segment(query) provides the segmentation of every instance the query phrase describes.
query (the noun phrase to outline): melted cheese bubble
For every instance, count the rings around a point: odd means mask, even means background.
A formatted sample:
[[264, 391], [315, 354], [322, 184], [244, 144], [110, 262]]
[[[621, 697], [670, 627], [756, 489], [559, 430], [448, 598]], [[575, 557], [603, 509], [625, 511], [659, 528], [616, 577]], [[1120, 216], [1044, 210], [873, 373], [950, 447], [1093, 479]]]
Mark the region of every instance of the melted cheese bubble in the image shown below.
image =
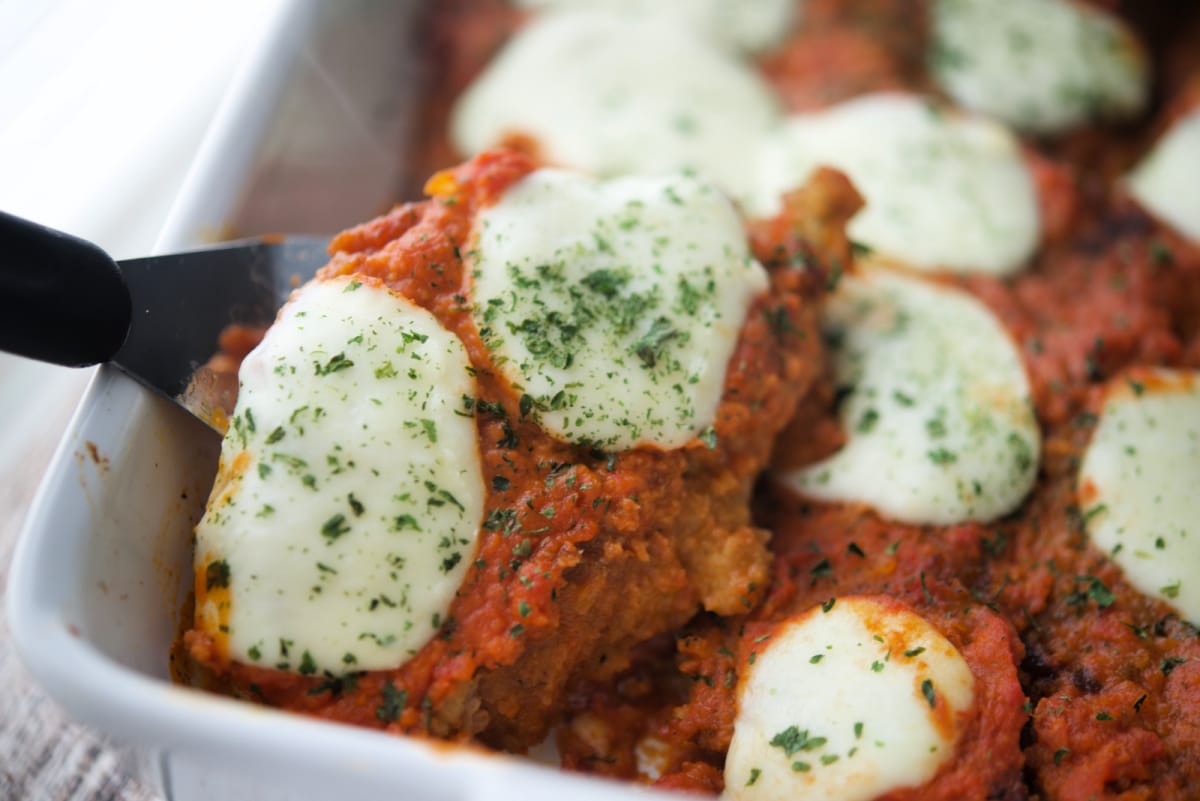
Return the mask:
[[1090, 539], [1122, 568], [1128, 581], [1143, 593], [1173, 606], [1189, 621], [1200, 624], [1200, 512], [1200, 373], [1194, 371], [1140, 370], [1112, 382], [1107, 389], [1102, 415], [1083, 459], [1079, 476], [1080, 505]]
[[784, 484], [807, 496], [823, 500], [867, 503], [891, 519], [912, 523], [952, 524], [969, 520], [989, 521], [1016, 509], [1033, 485], [1037, 472], [1041, 434], [1032, 410], [1029, 385], [1019, 353], [999, 321], [979, 302], [965, 292], [876, 268], [844, 278], [827, 305], [825, 333], [831, 348], [836, 381], [848, 392], [840, 407], [840, 419], [848, 441], [838, 452], [822, 461], [778, 476]]
[[542, 15], [518, 32], [456, 104], [451, 126], [452, 139], [462, 154], [473, 154], [498, 145], [515, 134], [531, 138], [547, 162], [582, 169], [597, 175], [656, 174], [687, 169], [707, 175], [732, 190], [746, 183], [750, 148], [746, 146], [779, 115], [777, 103], [764, 81], [749, 66], [684, 27], [657, 17], [638, 20], [610, 14], [578, 11]]
[[1145, 105], [1149, 92], [1149, 74], [1146, 56], [1133, 34], [1118, 18], [1084, 3], [1061, 0], [935, 0], [932, 6], [933, 41], [927, 58], [932, 75], [945, 92], [961, 105], [996, 117], [1018, 128], [1035, 133], [1055, 133], [1088, 123], [1098, 117], [1125, 117], [1136, 113]]
[[840, 801], [868, 801], [896, 789], [918, 787], [933, 778], [940, 766], [953, 758], [964, 716], [974, 704], [974, 677], [957, 648], [924, 619], [894, 600], [846, 596], [785, 622], [762, 644], [739, 682], [738, 713], [725, 767], [725, 798], [740, 801], [795, 801], [836, 798]]
[[764, 138], [759, 156], [758, 184], [747, 205], [755, 214], [776, 214], [782, 194], [801, 185], [818, 166], [832, 166], [846, 173], [866, 199], [866, 207], [851, 220], [847, 229], [853, 239], [915, 268], [965, 273], [1010, 274], [1025, 266], [1040, 238], [1040, 215], [1033, 181], [1016, 139], [1004, 128], [987, 120], [940, 108], [918, 95], [884, 93], [855, 99], [823, 111], [794, 115]]
[[740, 220], [728, 199], [709, 183], [683, 175], [665, 178], [627, 177], [602, 182], [568, 171], [541, 169], [510, 188], [495, 205], [482, 211], [475, 222], [473, 248], [465, 255], [473, 274], [472, 301], [476, 323], [501, 372], [527, 399], [521, 403], [548, 433], [561, 439], [617, 451], [649, 444], [664, 449], [680, 447], [711, 429], [722, 394], [727, 364], [736, 346], [751, 301], [767, 287], [766, 271], [751, 256]]
[[[460, 415], [463, 397], [475, 392], [465, 347], [428, 312], [378, 286], [340, 279], [308, 284], [295, 293], [265, 337], [241, 364], [237, 406], [223, 444], [219, 472], [203, 519], [196, 528], [197, 625], [219, 639], [227, 625], [229, 654], [235, 661], [306, 673], [397, 668], [435, 634], [473, 557], [485, 494], [474, 419]], [[229, 608], [218, 610], [208, 597], [227, 590]]]
[[1200, 105], [1195, 110], [1174, 124], [1127, 178], [1129, 190], [1142, 206], [1195, 242], [1200, 243]]

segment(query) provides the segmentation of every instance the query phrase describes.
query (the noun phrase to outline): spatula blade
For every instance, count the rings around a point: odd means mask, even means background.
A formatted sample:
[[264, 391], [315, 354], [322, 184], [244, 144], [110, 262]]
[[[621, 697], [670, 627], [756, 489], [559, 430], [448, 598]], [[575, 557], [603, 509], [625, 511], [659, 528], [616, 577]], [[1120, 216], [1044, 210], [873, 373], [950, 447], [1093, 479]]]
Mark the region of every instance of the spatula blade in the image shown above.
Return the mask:
[[266, 328], [293, 289], [309, 279], [328, 259], [326, 252], [327, 239], [312, 237], [291, 237], [238, 242], [184, 253], [119, 261], [131, 295], [133, 314], [128, 336], [112, 362], [126, 373], [156, 391], [162, 393], [217, 430], [223, 430], [222, 388], [211, 371], [201, 370], [217, 350], [219, 335], [232, 324]]

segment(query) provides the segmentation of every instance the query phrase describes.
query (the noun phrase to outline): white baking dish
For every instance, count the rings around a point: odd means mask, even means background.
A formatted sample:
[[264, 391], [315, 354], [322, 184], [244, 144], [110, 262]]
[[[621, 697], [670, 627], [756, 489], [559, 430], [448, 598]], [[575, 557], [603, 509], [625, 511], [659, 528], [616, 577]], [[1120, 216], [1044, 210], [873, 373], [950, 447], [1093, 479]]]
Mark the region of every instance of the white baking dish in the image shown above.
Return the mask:
[[[515, 757], [406, 739], [286, 714], [174, 686], [168, 677], [168, 652], [191, 577], [190, 530], [200, 514], [214, 474], [219, 442], [207, 428], [111, 368], [98, 371], [71, 423], [35, 499], [12, 566], [7, 605], [14, 642], [26, 666], [68, 713], [134, 750], [146, 781], [174, 801], [348, 798], [479, 799], [625, 798], [656, 793], [641, 788], [568, 774]], [[414, 184], [402, 159], [420, 66], [405, 47], [417, 3], [293, 1], [286, 4], [231, 89], [159, 241], [159, 252], [185, 248], [232, 228], [239, 233], [328, 232], [373, 215]]]

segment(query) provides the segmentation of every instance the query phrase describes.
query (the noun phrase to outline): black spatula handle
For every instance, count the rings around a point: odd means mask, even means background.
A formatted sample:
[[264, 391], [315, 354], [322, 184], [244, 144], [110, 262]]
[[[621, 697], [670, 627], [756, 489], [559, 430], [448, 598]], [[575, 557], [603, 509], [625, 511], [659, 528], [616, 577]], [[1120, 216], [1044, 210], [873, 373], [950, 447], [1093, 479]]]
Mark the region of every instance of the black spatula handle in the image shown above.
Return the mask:
[[64, 366], [85, 366], [109, 360], [120, 349], [128, 331], [131, 318], [131, 299], [119, 266], [100, 248], [89, 242], [0, 211], [0, 350]]

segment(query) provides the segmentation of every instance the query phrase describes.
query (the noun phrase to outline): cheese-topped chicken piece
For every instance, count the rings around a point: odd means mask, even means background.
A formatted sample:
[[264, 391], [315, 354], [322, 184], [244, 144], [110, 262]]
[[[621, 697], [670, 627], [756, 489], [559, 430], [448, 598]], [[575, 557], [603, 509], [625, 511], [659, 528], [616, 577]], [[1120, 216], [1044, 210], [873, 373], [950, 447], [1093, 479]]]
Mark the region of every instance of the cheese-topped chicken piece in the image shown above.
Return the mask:
[[932, 40], [927, 61], [935, 80], [949, 96], [964, 107], [992, 115], [1022, 130], [1040, 134], [1055, 134], [1101, 118], [1129, 117], [1141, 110], [1149, 97], [1149, 64], [1139, 41], [1121, 20], [1090, 4], [1066, 0], [932, 0]]
[[1004, 328], [986, 307], [966, 292], [876, 268], [843, 278], [826, 307], [825, 336], [831, 347], [836, 383], [847, 391], [838, 413], [848, 440], [840, 450], [822, 461], [779, 475], [781, 482], [804, 495], [824, 500], [867, 503], [886, 516], [903, 522], [947, 524], [995, 519], [1015, 509], [1033, 486], [1038, 470], [1040, 431], [1031, 406], [1028, 380], [1018, 351]]
[[533, 416], [547, 432], [563, 439], [621, 451], [645, 444], [666, 449], [680, 447], [713, 425], [721, 397], [726, 365], [734, 349], [751, 299], [767, 289], [767, 274], [750, 253], [739, 218], [727, 198], [707, 182], [686, 176], [597, 181], [569, 171], [543, 169], [529, 176], [476, 218], [477, 244], [467, 255], [474, 272], [472, 291], [477, 326], [509, 381], [524, 388]]
[[[822, 252], [794, 238], [797, 222], [780, 221], [785, 240], [757, 242], [755, 254], [772, 260], [769, 272], [756, 260], [728, 200], [710, 184], [690, 176], [601, 181], [536, 165], [513, 152], [493, 152], [430, 179], [431, 200], [406, 205], [333, 239], [333, 260], [298, 294], [242, 368], [242, 392], [210, 510], [197, 532], [197, 623], [183, 640], [203, 683], [269, 704], [369, 726], [479, 741], [517, 751], [542, 740], [576, 688], [608, 679], [628, 665], [639, 643], [680, 626], [702, 608], [723, 615], [747, 610], [767, 585], [768, 532], [753, 526], [748, 501], [775, 439], [821, 369], [815, 302], [822, 270], [796, 271], [787, 265], [800, 254], [819, 265]], [[830, 174], [812, 195], [814, 240], [844, 255], [848, 248], [841, 226], [856, 197], [842, 178]]]
[[1141, 592], [1164, 601], [1192, 623], [1200, 622], [1200, 575], [1194, 567], [1200, 563], [1200, 402], [1200, 372], [1148, 369], [1133, 371], [1107, 385], [1102, 415], [1083, 457], [1078, 480], [1080, 506], [1090, 540], [1122, 568], [1128, 581]]
[[916, 94], [884, 93], [857, 98], [822, 111], [793, 115], [767, 135], [759, 148], [757, 184], [746, 205], [752, 213], [771, 214], [777, 212], [782, 194], [801, 183], [819, 166], [831, 166], [846, 173], [864, 197], [867, 207], [848, 224], [852, 239], [915, 268], [963, 273], [1011, 274], [1023, 268], [1037, 247], [1040, 233], [1040, 215], [1033, 180], [1016, 139], [1005, 128], [985, 119], [950, 110]]
[[542, 14], [519, 31], [458, 101], [451, 124], [451, 137], [461, 153], [470, 154], [515, 141], [533, 144], [534, 153], [547, 162], [582, 169], [599, 176], [634, 174], [658, 175], [683, 169], [695, 170], [731, 190], [742, 187], [748, 176], [750, 144], [779, 115], [777, 103], [764, 81], [748, 66], [693, 31], [657, 16], [641, 19], [589, 10]]
[[661, 16], [664, 20], [687, 26], [721, 45], [744, 51], [760, 51], [780, 43], [795, 23], [802, 3], [792, 0], [740, 0], [734, 4], [726, 0], [516, 0], [517, 5], [538, 10], [598, 9], [629, 15]]
[[237, 406], [223, 443], [219, 471], [206, 512], [195, 531], [197, 623], [232, 660], [305, 673], [396, 668], [432, 638], [446, 614], [475, 551], [485, 493], [474, 421], [458, 414], [463, 396], [475, 392], [470, 363], [462, 343], [427, 311], [374, 282], [341, 279], [308, 285], [295, 293], [261, 343], [241, 362]]
[[1130, 192], [1144, 208], [1176, 229], [1194, 242], [1200, 243], [1200, 105], [1174, 123], [1126, 179]]
[[745, 668], [738, 685], [737, 717], [725, 764], [725, 798], [741, 801], [802, 801], [806, 799], [869, 801], [897, 789], [918, 787], [932, 779], [942, 765], [953, 759], [963, 720], [974, 703], [974, 676], [959, 650], [929, 622], [897, 601], [867, 597], [842, 597], [782, 622], [756, 649], [756, 659]]

